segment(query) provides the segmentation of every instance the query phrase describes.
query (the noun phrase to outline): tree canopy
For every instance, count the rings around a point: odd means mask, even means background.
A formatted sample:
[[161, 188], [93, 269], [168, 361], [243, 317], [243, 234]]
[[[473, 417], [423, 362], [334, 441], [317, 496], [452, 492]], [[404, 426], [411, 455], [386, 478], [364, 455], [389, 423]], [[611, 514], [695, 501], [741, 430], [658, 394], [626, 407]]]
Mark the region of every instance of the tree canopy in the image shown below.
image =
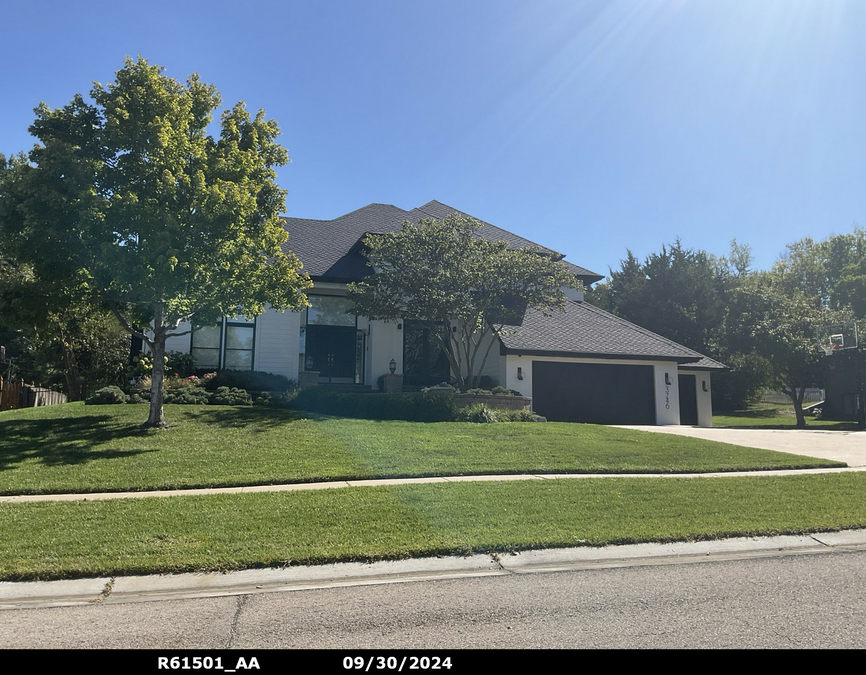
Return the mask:
[[442, 347], [461, 390], [477, 386], [496, 337], [519, 323], [526, 308], [548, 311], [562, 311], [565, 303], [562, 287], [575, 287], [580, 283], [552, 255], [538, 248], [513, 249], [503, 242], [493, 242], [476, 235], [481, 222], [456, 214], [441, 220], [421, 220], [416, 224], [405, 222], [401, 231], [365, 237], [369, 263], [376, 272], [365, 281], [350, 285], [350, 297], [357, 312], [373, 319], [413, 319], [422, 322]]
[[[162, 410], [162, 369], [166, 338], [176, 334], [183, 321], [205, 326], [223, 316], [255, 316], [268, 305], [280, 309], [304, 307], [309, 280], [295, 255], [281, 250], [288, 237], [278, 217], [284, 209], [286, 191], [277, 186], [275, 168], [288, 162], [287, 151], [275, 141], [280, 133], [277, 122], [265, 118], [264, 110], [251, 117], [242, 102], [225, 111], [220, 118], [218, 139], [208, 134], [213, 112], [222, 104], [217, 89], [192, 75], [183, 84], [163, 74], [163, 69], [140, 58], [126, 60], [112, 84], [93, 84], [90, 103], [77, 94], [68, 105], [54, 110], [41, 103], [30, 131], [40, 142], [26, 155], [0, 161], [0, 242], [20, 262], [32, 265], [39, 278], [47, 282], [82, 279], [127, 330], [142, 337], [154, 353], [151, 410], [146, 426], [165, 426]], [[149, 331], [139, 331], [136, 326], [151, 326]]]
[[742, 408], [764, 387], [776, 387], [791, 397], [800, 424], [804, 423], [801, 406], [805, 389], [820, 381], [820, 361], [815, 339], [816, 330], [823, 325], [851, 319], [852, 313], [862, 317], [866, 307], [866, 234], [857, 227], [851, 234], [836, 235], [818, 243], [808, 238], [789, 245], [787, 254], [769, 271], [752, 271], [750, 247], [733, 242], [728, 258], [717, 258], [708, 253], [683, 248], [679, 241], [641, 262], [630, 252], [606, 282], [598, 285], [587, 294], [589, 302], [727, 364], [732, 370], [714, 376], [714, 405], [724, 408]]
[[790, 289], [782, 273], [775, 271], [753, 273], [733, 290], [730, 297], [730, 319], [728, 328], [745, 348], [762, 358], [766, 364], [767, 384], [785, 393], [793, 403], [798, 427], [806, 426], [802, 406], [805, 389], [820, 381], [820, 365], [822, 357], [816, 345], [816, 331], [823, 325], [835, 323], [851, 318], [848, 312], [832, 310], [815, 303], [815, 296], [810, 296], [798, 288]]

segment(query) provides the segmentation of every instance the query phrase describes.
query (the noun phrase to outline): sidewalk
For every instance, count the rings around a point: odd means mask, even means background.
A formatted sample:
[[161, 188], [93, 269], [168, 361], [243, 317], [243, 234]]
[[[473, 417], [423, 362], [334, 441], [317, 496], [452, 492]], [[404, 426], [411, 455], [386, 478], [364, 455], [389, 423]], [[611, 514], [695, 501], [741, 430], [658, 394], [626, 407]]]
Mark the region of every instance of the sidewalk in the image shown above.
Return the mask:
[[355, 487], [431, 483], [473, 482], [484, 481], [506, 482], [511, 481], [596, 478], [688, 478], [782, 476], [866, 471], [866, 463], [859, 466], [835, 468], [689, 473], [597, 473], [505, 474], [356, 480], [235, 487], [148, 491], [0, 496], [0, 503], [15, 503], [57, 501], [92, 501], [118, 499], [263, 492], [279, 492], [309, 490], [336, 489]]

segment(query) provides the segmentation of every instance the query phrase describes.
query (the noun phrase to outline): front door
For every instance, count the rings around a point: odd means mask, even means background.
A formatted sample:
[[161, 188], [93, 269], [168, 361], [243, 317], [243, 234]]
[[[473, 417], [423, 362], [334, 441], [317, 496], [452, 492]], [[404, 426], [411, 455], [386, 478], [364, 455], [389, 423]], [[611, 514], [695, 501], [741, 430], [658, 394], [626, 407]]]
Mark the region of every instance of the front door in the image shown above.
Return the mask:
[[320, 377], [332, 379], [337, 378], [350, 378], [355, 382], [356, 372], [356, 331], [355, 327], [337, 326], [311, 325], [307, 327], [306, 350], [307, 370], [319, 371]]

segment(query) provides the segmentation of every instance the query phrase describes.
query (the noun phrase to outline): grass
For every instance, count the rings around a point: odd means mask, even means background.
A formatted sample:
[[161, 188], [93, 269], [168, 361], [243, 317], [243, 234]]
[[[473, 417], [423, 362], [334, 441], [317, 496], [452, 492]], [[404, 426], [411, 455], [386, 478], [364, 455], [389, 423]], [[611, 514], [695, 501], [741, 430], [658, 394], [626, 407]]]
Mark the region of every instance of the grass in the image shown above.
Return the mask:
[[845, 466], [835, 462], [690, 438], [591, 425], [552, 423], [510, 423], [500, 424], [383, 422], [311, 416], [307, 418], [279, 409], [212, 406], [166, 406], [166, 416], [173, 429], [141, 431], [138, 426], [146, 416], [145, 405], [87, 406], [78, 403], [0, 413], [0, 494], [24, 494], [169, 489], [320, 481], [336, 479], [537, 472], [669, 473]]
[[0, 530], [4, 534], [0, 553], [0, 580], [49, 579], [134, 574], [219, 570], [496, 551], [503, 552], [535, 548], [704, 539], [834, 530], [866, 526], [866, 473], [784, 477], [562, 479], [551, 481], [409, 485], [313, 491], [113, 500], [108, 501], [0, 504]]
[[[746, 411], [733, 411], [713, 415], [713, 426], [720, 427], [767, 429], [796, 429], [796, 417], [792, 405], [787, 405], [768, 403], [758, 403], [750, 406]], [[858, 429], [856, 422], [851, 422], [828, 420], [822, 420], [806, 416], [807, 429], [826, 430], [853, 431]]]

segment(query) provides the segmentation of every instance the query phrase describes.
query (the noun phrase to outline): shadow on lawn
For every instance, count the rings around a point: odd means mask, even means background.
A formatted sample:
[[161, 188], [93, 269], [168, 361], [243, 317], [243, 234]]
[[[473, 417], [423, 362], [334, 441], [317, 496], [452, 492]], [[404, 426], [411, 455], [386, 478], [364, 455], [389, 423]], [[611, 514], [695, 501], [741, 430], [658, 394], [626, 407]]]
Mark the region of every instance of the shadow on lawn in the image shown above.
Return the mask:
[[97, 459], [110, 459], [131, 456], [155, 450], [149, 449], [123, 450], [111, 449], [99, 449], [100, 445], [116, 440], [126, 438], [146, 437], [148, 432], [140, 430], [137, 425], [111, 423], [113, 417], [106, 415], [90, 415], [77, 418], [34, 420], [4, 420], [0, 442], [0, 471], [5, 470], [27, 459], [36, 458], [46, 465], [74, 465]]
[[[187, 409], [182, 411], [183, 416], [189, 421], [229, 428], [243, 427], [246, 431], [257, 432], [263, 432], [301, 420], [308, 416], [291, 410], [260, 406], [197, 406], [193, 409]], [[170, 425], [172, 416], [177, 413], [167, 408], [166, 415]]]

